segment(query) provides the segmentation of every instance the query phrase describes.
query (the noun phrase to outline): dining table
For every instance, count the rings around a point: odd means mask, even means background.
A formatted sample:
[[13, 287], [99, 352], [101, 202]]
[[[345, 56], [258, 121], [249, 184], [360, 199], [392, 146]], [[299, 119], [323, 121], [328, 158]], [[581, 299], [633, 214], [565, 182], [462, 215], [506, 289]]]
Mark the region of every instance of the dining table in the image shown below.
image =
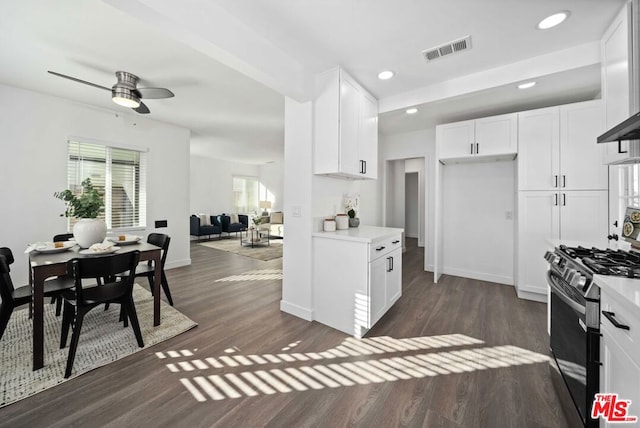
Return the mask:
[[[63, 251], [52, 253], [42, 253], [34, 250], [29, 253], [29, 280], [33, 290], [33, 362], [32, 367], [34, 371], [44, 367], [44, 285], [47, 278], [66, 275], [68, 262], [76, 258], [93, 257], [97, 255], [80, 253], [81, 249], [77, 245]], [[136, 250], [140, 252], [140, 261], [154, 261], [153, 302], [154, 313], [153, 320], [154, 327], [160, 325], [160, 288], [162, 272], [161, 261], [161, 247], [144, 242], [140, 242], [132, 245], [118, 246], [116, 251], [110, 254], [117, 254]]]

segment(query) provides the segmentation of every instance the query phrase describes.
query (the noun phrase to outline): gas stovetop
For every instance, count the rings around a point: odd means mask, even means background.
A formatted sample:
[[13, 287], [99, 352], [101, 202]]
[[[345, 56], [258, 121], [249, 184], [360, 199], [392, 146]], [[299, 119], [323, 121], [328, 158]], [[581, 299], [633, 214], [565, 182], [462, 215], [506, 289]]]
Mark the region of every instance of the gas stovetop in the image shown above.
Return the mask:
[[605, 249], [577, 247], [569, 247], [562, 245], [556, 249], [556, 252], [569, 258], [578, 261], [592, 273], [602, 275], [622, 276], [630, 278], [640, 278], [640, 253], [632, 251]]

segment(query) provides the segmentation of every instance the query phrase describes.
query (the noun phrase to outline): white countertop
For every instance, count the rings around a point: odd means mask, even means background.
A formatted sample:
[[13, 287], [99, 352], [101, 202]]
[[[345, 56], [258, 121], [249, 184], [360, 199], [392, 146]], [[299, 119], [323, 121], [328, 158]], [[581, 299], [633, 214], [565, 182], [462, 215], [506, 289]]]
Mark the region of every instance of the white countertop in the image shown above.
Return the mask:
[[397, 228], [382, 227], [361, 225], [359, 227], [342, 230], [337, 230], [334, 232], [316, 232], [312, 233], [312, 237], [319, 238], [355, 241], [369, 243], [398, 235], [402, 233], [405, 229]]
[[594, 247], [603, 249], [606, 248], [618, 249], [629, 250], [631, 245], [627, 242], [622, 240], [617, 242], [611, 241], [611, 245], [607, 245], [603, 242], [598, 243], [585, 241], [574, 241], [558, 239], [547, 239], [547, 241], [553, 248], [558, 247], [561, 245], [565, 245], [568, 247], [576, 247], [581, 246], [585, 248], [590, 248]]
[[620, 299], [623, 299], [633, 305], [636, 309], [640, 310], [640, 279], [632, 279], [623, 277], [619, 277], [600, 275], [594, 275], [594, 283], [607, 292], [617, 294]]

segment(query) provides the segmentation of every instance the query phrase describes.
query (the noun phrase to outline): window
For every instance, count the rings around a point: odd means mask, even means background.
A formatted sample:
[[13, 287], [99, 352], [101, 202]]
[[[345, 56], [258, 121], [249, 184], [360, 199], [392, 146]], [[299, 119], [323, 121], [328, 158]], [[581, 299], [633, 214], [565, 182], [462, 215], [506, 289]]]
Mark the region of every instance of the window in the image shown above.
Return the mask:
[[[85, 142], [68, 141], [68, 181], [69, 189], [73, 191], [81, 189], [81, 182], [86, 178], [90, 178], [94, 187], [104, 195], [105, 205], [105, 210], [102, 216], [107, 225], [108, 229], [116, 229], [146, 227], [146, 153], [141, 151], [120, 148]], [[76, 219], [70, 219], [70, 228]]]
[[257, 177], [239, 176], [233, 176], [233, 192], [234, 204], [233, 206], [236, 213], [251, 213], [258, 212], [259, 181]]
[[619, 186], [618, 211], [622, 216], [625, 212], [627, 206], [637, 207], [640, 208], [640, 165], [638, 164], [619, 166]]

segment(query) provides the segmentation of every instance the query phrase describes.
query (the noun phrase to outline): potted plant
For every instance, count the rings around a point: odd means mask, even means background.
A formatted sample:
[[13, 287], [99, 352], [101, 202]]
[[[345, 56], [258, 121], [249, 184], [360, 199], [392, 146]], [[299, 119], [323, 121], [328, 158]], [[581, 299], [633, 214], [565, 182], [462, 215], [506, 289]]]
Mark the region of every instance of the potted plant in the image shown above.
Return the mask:
[[70, 190], [66, 189], [60, 192], [55, 192], [54, 197], [63, 200], [66, 205], [65, 212], [60, 216], [71, 217], [75, 217], [77, 220], [73, 227], [73, 232], [76, 242], [83, 248], [87, 248], [96, 243], [103, 242], [106, 236], [107, 227], [103, 220], [97, 218], [104, 210], [104, 201], [103, 196], [92, 185], [90, 178], [87, 178], [81, 182], [82, 192], [78, 195]]
[[356, 217], [356, 213], [354, 209], [352, 208], [348, 210], [347, 214], [349, 217], [349, 227], [358, 227], [360, 222], [359, 220], [360, 219]]
[[344, 194], [344, 203], [347, 214], [349, 218], [348, 222], [350, 227], [359, 227], [360, 221], [357, 215], [359, 207], [359, 194]]

